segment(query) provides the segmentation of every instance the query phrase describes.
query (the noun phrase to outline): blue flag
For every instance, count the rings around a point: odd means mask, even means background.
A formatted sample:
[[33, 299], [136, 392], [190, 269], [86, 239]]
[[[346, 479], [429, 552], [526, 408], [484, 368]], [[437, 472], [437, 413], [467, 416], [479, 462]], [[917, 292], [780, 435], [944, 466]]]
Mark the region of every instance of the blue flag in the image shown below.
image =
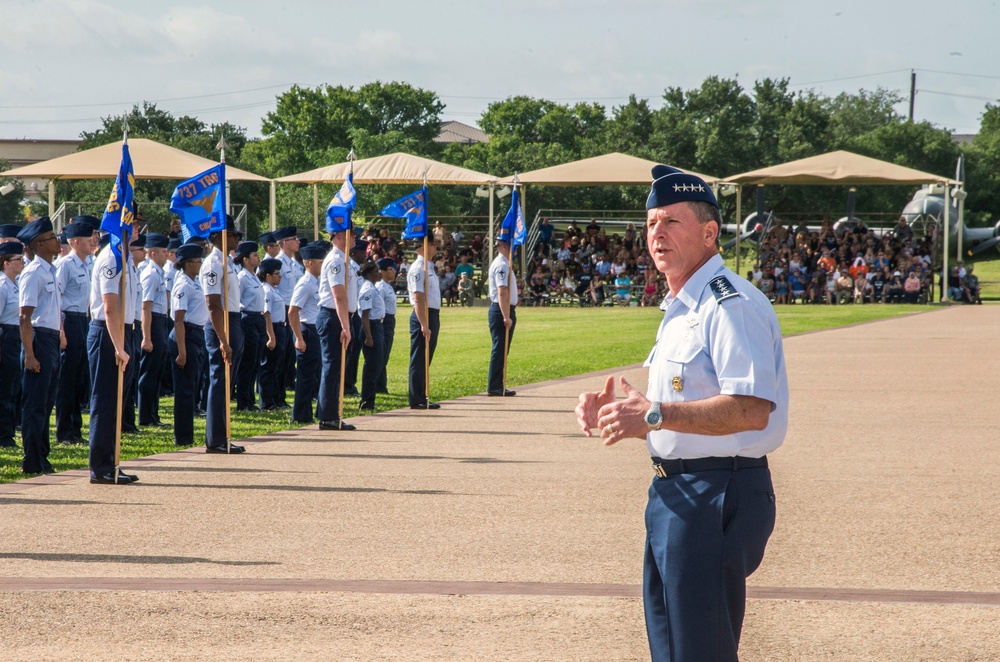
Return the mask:
[[356, 207], [356, 191], [353, 185], [353, 173], [349, 173], [347, 178], [341, 188], [328, 205], [326, 212], [326, 230], [330, 233], [345, 232], [351, 228], [351, 211]]
[[523, 212], [520, 205], [518, 192], [515, 186], [511, 196], [511, 206], [501, 225], [497, 239], [508, 242], [512, 249], [524, 243], [526, 236], [526, 226], [524, 221]]
[[389, 204], [380, 211], [380, 215], [388, 217], [406, 218], [406, 225], [403, 234], [403, 239], [421, 239], [428, 235], [427, 212], [428, 193], [426, 186]]
[[134, 218], [134, 186], [135, 182], [132, 163], [129, 152], [127, 143], [123, 141], [122, 152], [122, 159], [118, 175], [103, 216], [100, 229], [109, 233], [111, 249], [116, 258], [116, 264], [119, 270], [122, 266], [122, 236], [124, 231], [132, 238]]
[[181, 221], [182, 237], [186, 243], [191, 237], [207, 238], [211, 233], [225, 229], [226, 223], [225, 162], [220, 164], [178, 184], [171, 197], [170, 211], [178, 215]]

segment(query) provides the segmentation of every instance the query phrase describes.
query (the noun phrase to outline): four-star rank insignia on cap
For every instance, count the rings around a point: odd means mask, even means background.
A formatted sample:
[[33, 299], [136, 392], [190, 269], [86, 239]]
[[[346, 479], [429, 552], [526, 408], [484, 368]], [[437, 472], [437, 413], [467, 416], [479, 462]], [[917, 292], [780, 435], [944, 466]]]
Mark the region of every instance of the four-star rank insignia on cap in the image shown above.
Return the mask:
[[717, 276], [710, 281], [709, 285], [717, 302], [721, 302], [730, 298], [739, 296], [738, 292], [728, 279], [724, 276]]

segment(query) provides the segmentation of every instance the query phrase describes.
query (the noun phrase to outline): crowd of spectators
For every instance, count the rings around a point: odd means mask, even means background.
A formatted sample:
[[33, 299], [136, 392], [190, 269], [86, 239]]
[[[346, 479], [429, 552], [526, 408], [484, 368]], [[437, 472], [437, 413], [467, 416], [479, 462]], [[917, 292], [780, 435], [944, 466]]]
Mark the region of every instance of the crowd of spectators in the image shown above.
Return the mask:
[[[802, 224], [790, 229], [778, 220], [756, 248], [757, 260], [745, 276], [776, 304], [916, 303], [934, 301], [935, 295], [931, 266], [932, 236], [917, 236], [902, 217], [896, 226], [884, 232], [871, 231], [863, 222], [837, 232], [829, 219], [817, 229]], [[594, 219], [582, 228], [575, 220], [562, 232], [557, 232], [546, 218], [539, 227], [539, 238], [520, 281], [521, 305], [539, 306], [560, 303], [585, 306], [618, 305], [658, 306], [667, 292], [666, 280], [653, 266], [644, 242], [645, 225], [616, 223], [605, 228]], [[435, 261], [445, 305], [469, 305], [484, 294], [483, 276], [487, 257], [483, 235], [466, 236], [459, 225], [449, 232], [439, 220], [431, 230], [438, 252]], [[409, 263], [404, 245], [388, 229], [371, 226], [360, 237], [368, 242], [369, 258], [392, 257], [398, 265], [397, 291], [404, 290]], [[979, 284], [971, 266], [965, 267], [961, 262], [953, 268], [939, 297], [979, 304]]]

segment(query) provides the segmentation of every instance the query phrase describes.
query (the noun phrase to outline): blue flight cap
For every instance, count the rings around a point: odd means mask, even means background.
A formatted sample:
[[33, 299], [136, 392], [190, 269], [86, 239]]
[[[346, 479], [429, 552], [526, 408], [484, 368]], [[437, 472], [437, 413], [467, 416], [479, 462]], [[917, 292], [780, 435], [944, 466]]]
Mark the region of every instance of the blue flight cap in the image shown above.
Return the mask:
[[86, 237], [91, 237], [93, 233], [93, 227], [87, 223], [73, 223], [65, 227], [63, 231], [67, 239]]
[[13, 242], [7, 242], [3, 244], [0, 244], [0, 256], [5, 255], [19, 255], [23, 254], [23, 244], [15, 241]]
[[351, 250], [354, 251], [367, 251], [368, 247], [368, 242], [364, 240], [358, 239]]
[[240, 242], [235, 251], [237, 257], [245, 257], [258, 252], [258, 246], [257, 242], [250, 241]]
[[147, 234], [138, 234], [129, 244], [130, 248], [145, 248], [146, 244]]
[[22, 226], [14, 224], [5, 224], [0, 226], [0, 238], [16, 238], [21, 230]]
[[186, 243], [176, 249], [176, 255], [178, 262], [193, 259], [201, 259], [203, 256], [203, 249], [199, 244]]
[[71, 218], [71, 224], [89, 224], [92, 228], [97, 229], [100, 227], [101, 223], [100, 219], [90, 215], [78, 215]]
[[376, 263], [381, 270], [392, 269], [396, 270], [396, 265], [394, 259], [387, 257], [379, 259]]
[[59, 239], [61, 245], [68, 245], [68, 239], [65, 233], [66, 232], [61, 232], [56, 235]]
[[271, 233], [276, 241], [280, 241], [296, 237], [297, 230], [295, 226], [285, 226]]
[[242, 241], [245, 234], [241, 231], [236, 230], [234, 233], [239, 241]]
[[711, 188], [704, 180], [697, 176], [666, 165], [657, 165], [652, 168], [653, 183], [645, 206], [647, 210], [683, 202], [704, 202], [718, 208], [718, 202]]
[[145, 237], [145, 248], [168, 248], [170, 241], [167, 236], [159, 233], [148, 233], [144, 235]]
[[316, 259], [323, 260], [328, 252], [323, 245], [317, 242], [313, 242], [302, 247], [299, 252], [302, 259], [305, 260]]
[[[231, 215], [227, 214], [226, 216], [225, 231], [236, 233], [238, 232], [236, 228], [234, 220]], [[219, 234], [223, 231], [218, 230], [211, 233], [211, 237]]]
[[271, 232], [266, 232], [259, 235], [258, 239], [258, 243], [263, 246], [270, 244], [276, 243], [276, 240]]
[[49, 217], [40, 217], [24, 226], [18, 233], [17, 237], [20, 242], [25, 245], [30, 245], [33, 240], [46, 233], [53, 232], [53, 227]]
[[283, 264], [281, 260], [274, 258], [266, 258], [260, 262], [258, 269], [258, 273], [266, 274], [269, 273], [280, 272]]
[[169, 240], [167, 247], [168, 251], [171, 250], [176, 251], [183, 243], [182, 238], [174, 238]]
[[308, 238], [305, 236], [299, 236], [295, 238], [300, 242], [300, 246], [304, 246], [312, 242], [309, 242]]

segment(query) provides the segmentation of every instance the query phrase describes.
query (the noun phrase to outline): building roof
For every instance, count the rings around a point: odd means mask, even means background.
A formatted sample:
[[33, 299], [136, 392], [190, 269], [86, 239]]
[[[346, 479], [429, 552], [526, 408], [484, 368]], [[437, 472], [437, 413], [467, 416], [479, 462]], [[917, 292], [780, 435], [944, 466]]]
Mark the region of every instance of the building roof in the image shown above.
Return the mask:
[[462, 143], [466, 144], [481, 143], [485, 143], [489, 141], [489, 136], [477, 127], [468, 125], [457, 121], [447, 121], [442, 123], [440, 133], [434, 140], [435, 143]]

